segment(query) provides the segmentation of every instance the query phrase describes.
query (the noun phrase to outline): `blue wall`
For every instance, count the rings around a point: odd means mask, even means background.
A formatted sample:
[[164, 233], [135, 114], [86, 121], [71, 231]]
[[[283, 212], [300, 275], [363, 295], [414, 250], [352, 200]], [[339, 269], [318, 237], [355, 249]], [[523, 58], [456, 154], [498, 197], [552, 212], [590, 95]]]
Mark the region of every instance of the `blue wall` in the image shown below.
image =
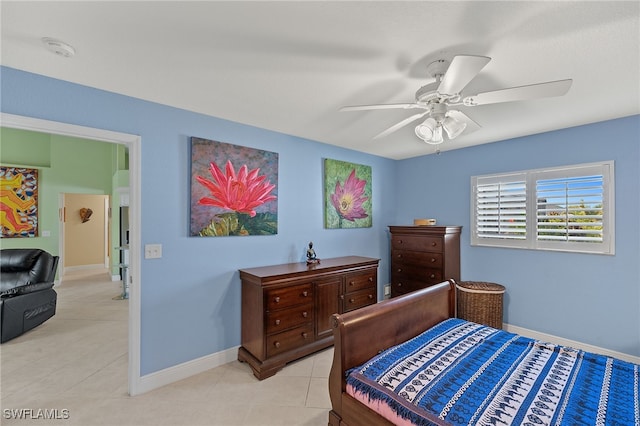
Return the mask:
[[[434, 217], [442, 224], [464, 225], [461, 243], [462, 279], [491, 281], [506, 285], [505, 308], [505, 321], [510, 324], [638, 356], [640, 349], [640, 115], [478, 146], [398, 162], [397, 182], [402, 182], [398, 195], [396, 223], [408, 223], [415, 217]], [[612, 256], [470, 246], [470, 176], [601, 161], [614, 159], [615, 175], [616, 254]]]
[[[235, 123], [4, 67], [1, 71], [2, 112], [140, 135], [142, 140], [142, 230], [142, 244], [163, 244], [163, 259], [141, 259], [141, 373], [146, 374], [240, 345], [240, 282], [237, 269], [303, 260], [308, 242], [312, 240], [319, 258], [327, 258], [348, 255], [359, 255], [382, 259], [379, 271], [379, 288], [388, 281], [388, 239], [385, 231], [392, 220], [395, 210], [395, 161]], [[278, 235], [270, 236], [201, 238], [189, 237], [190, 151], [189, 139], [191, 135], [279, 153], [278, 212]], [[324, 229], [322, 169], [325, 157], [372, 166], [373, 227], [343, 230]]]
[[[388, 224], [410, 224], [417, 217], [436, 217], [440, 224], [463, 225], [462, 252], [462, 279], [498, 281], [508, 287], [505, 320], [512, 324], [640, 356], [639, 228], [638, 117], [623, 119], [401, 161], [394, 161], [70, 83], [3, 67], [1, 71], [1, 112], [140, 135], [142, 139], [142, 244], [163, 244], [163, 259], [141, 260], [141, 374], [146, 374], [240, 345], [240, 284], [237, 269], [302, 260], [307, 242], [312, 240], [320, 258], [354, 254], [380, 258], [379, 289], [389, 280]], [[616, 160], [616, 256], [602, 256], [469, 247], [469, 188], [471, 175], [611, 159]], [[189, 139], [194, 136], [279, 152], [278, 235], [263, 237], [188, 238], [189, 172]], [[325, 157], [373, 166], [373, 228], [329, 231], [323, 228], [322, 162]], [[555, 153], [555, 160], [550, 160], [545, 148]]]

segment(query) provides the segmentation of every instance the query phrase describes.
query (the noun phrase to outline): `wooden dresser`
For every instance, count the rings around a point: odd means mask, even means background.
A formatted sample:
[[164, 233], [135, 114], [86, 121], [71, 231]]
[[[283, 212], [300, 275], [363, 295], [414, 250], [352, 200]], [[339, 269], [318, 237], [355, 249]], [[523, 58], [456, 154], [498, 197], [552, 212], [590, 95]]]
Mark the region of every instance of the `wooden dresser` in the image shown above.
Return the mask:
[[402, 295], [449, 279], [460, 280], [460, 240], [461, 226], [390, 226], [391, 240], [391, 297]]
[[333, 337], [331, 314], [342, 313], [377, 302], [377, 270], [379, 259], [355, 256], [337, 258], [324, 259], [318, 264], [308, 265], [304, 262], [245, 269], [239, 270], [242, 283], [242, 344], [238, 352], [238, 360], [249, 364], [255, 376], [261, 380], [273, 375], [287, 363], [332, 345]]

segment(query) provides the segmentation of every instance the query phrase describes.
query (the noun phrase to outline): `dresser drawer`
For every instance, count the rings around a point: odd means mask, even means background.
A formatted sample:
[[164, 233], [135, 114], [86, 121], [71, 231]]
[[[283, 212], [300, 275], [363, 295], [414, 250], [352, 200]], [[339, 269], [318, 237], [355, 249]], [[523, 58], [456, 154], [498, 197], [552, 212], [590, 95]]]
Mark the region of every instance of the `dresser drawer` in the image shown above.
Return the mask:
[[440, 237], [401, 235], [392, 235], [391, 242], [393, 249], [414, 250], [418, 251], [439, 252], [443, 252], [443, 239]]
[[343, 311], [346, 312], [366, 306], [377, 302], [377, 297], [375, 289], [366, 289], [351, 293], [344, 294], [343, 307]]
[[428, 287], [428, 286], [424, 281], [402, 280], [394, 280], [391, 284], [391, 297], [395, 297]]
[[392, 277], [394, 280], [398, 277], [404, 277], [418, 281], [430, 282], [439, 280], [442, 281], [443, 277], [442, 269], [433, 269], [425, 266], [415, 265], [398, 264], [392, 263]]
[[348, 293], [364, 289], [373, 288], [377, 288], [377, 276], [375, 272], [368, 272], [364, 273], [358, 273], [350, 274], [346, 276], [345, 285], [345, 293]]
[[268, 334], [279, 332], [301, 324], [303, 324], [313, 320], [313, 304], [309, 303], [309, 304], [298, 306], [284, 310], [279, 310], [267, 313], [267, 317], [266, 330]]
[[314, 336], [313, 323], [308, 324], [277, 334], [267, 336], [267, 356], [270, 357], [305, 345], [314, 341]]
[[419, 281], [407, 279], [394, 279], [391, 285], [391, 297], [395, 297], [404, 294], [418, 290], [437, 284], [442, 281], [427, 282], [423, 281]]
[[275, 310], [308, 303], [312, 303], [313, 299], [313, 287], [311, 283], [299, 285], [294, 286], [268, 290], [265, 294], [267, 311]]
[[393, 250], [392, 257], [392, 262], [395, 264], [407, 264], [422, 265], [431, 268], [440, 268], [443, 264], [443, 257], [442, 253], [433, 253], [416, 251], [398, 250]]

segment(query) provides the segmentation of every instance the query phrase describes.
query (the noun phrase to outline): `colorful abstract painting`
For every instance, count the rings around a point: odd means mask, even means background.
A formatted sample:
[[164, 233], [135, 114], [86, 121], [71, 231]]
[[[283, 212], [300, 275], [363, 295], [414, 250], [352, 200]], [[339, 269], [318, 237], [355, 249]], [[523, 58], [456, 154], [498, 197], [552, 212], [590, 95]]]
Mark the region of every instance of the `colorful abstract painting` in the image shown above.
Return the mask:
[[372, 227], [372, 172], [370, 166], [354, 164], [337, 160], [325, 159], [324, 180], [325, 206], [325, 228], [351, 228]]
[[38, 236], [38, 169], [20, 168], [0, 166], [0, 198], [1, 238], [30, 238]]
[[205, 237], [228, 236], [268, 235], [277, 234], [277, 207], [278, 153], [271, 152], [210, 140], [191, 137], [191, 170], [190, 235]]

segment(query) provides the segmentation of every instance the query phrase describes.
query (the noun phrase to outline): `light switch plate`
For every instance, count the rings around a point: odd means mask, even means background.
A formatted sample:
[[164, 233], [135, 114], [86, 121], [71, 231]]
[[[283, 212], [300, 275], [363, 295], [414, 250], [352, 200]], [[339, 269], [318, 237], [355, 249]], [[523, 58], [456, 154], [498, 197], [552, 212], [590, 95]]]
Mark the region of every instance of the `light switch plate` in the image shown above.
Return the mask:
[[150, 259], [161, 258], [162, 256], [162, 245], [160, 244], [146, 244], [145, 247], [145, 259]]

